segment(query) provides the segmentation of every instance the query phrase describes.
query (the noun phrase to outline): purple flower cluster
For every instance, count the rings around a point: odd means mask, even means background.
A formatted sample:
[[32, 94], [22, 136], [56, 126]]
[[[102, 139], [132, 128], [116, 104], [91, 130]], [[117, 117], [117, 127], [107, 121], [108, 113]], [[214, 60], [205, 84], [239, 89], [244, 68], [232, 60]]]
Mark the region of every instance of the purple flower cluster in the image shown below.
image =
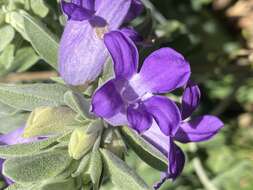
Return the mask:
[[[200, 91], [198, 86], [190, 81], [191, 70], [189, 64], [181, 54], [170, 48], [162, 48], [154, 52], [146, 58], [143, 64], [139, 64], [139, 56], [137, 48], [134, 42], [140, 41], [139, 34], [129, 28], [120, 28], [122, 24], [130, 21], [140, 14], [143, 8], [140, 0], [71, 0], [71, 2], [66, 2], [62, 0], [61, 3], [62, 9], [68, 19], [60, 42], [59, 59], [59, 72], [67, 84], [72, 85], [86, 85], [95, 80], [100, 74], [104, 64], [110, 55], [113, 61], [114, 67], [114, 78], [108, 81], [95, 91], [92, 97], [92, 112], [113, 126], [118, 126], [127, 125], [138, 133], [168, 158], [168, 169], [163, 173], [161, 181], [155, 185], [155, 189], [158, 189], [166, 179], [175, 179], [179, 176], [183, 169], [185, 161], [185, 157], [183, 152], [175, 142], [176, 141], [183, 143], [204, 141], [210, 139], [223, 127], [223, 123], [215, 116], [207, 115], [190, 118], [192, 114], [199, 105], [200, 99]], [[0, 142], [5, 145], [29, 142], [35, 139], [26, 140], [21, 138], [22, 128], [14, 132], [0, 137]], [[183, 88], [184, 90], [181, 103], [179, 105], [165, 95], [179, 88]]]
[[[105, 44], [111, 55], [114, 65], [115, 78], [107, 82], [94, 93], [92, 100], [92, 110], [97, 116], [101, 117], [113, 126], [127, 125], [139, 133], [163, 153], [168, 159], [168, 169], [164, 174], [160, 182], [154, 186], [157, 190], [166, 179], [174, 179], [182, 172], [185, 161], [185, 157], [182, 150], [173, 142], [176, 141], [183, 143], [204, 141], [209, 139], [213, 136], [223, 127], [223, 124], [216, 116], [206, 115], [194, 118], [189, 121], [187, 120], [198, 106], [200, 101], [200, 91], [198, 86], [189, 81], [190, 75], [190, 67], [188, 63], [181, 54], [170, 48], [163, 48], [156, 51], [146, 58], [138, 73], [138, 61], [139, 55], [136, 47], [132, 41], [119, 31], [114, 31], [105, 35], [104, 39]], [[181, 105], [179, 106], [167, 97], [162, 95], [181, 87], [185, 87]]]

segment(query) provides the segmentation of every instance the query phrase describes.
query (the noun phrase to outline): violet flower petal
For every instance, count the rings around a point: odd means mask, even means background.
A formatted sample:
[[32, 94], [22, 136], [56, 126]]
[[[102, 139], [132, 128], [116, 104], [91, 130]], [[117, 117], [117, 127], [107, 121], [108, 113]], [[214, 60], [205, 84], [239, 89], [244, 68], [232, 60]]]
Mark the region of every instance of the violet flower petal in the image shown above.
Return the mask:
[[141, 1], [139, 0], [132, 0], [130, 8], [128, 13], [125, 19], [126, 22], [129, 22], [135, 18], [140, 15], [144, 8], [144, 7]]
[[61, 39], [59, 53], [59, 69], [61, 77], [70, 85], [82, 85], [86, 83], [90, 83], [91, 81], [95, 80], [100, 73], [108, 55], [106, 48], [102, 39], [99, 38], [94, 31], [94, 30], [88, 21], [79, 22], [71, 20], [67, 22], [63, 35]]
[[182, 118], [183, 120], [191, 116], [192, 114], [196, 109], [199, 106], [201, 95], [200, 89], [199, 89], [198, 85], [195, 84], [189, 81], [184, 91], [182, 99]]
[[137, 69], [138, 61], [138, 51], [136, 47], [132, 41], [128, 38], [124, 36], [121, 32], [115, 31], [108, 33], [105, 36], [105, 43], [112, 57], [114, 64], [114, 73], [115, 71], [116, 78], [122, 78], [129, 79], [132, 75], [136, 73]]
[[137, 108], [132, 107], [134, 106], [129, 106], [127, 110], [127, 118], [129, 122], [129, 127], [133, 128], [135, 130], [139, 133], [142, 133], [151, 127], [152, 121], [152, 117], [146, 110], [144, 106], [140, 106]]
[[16, 129], [16, 130], [9, 133], [8, 134], [0, 135], [0, 144], [3, 145], [12, 145], [17, 144], [28, 143], [36, 140], [38, 138], [23, 138], [22, 136], [24, 129], [24, 127], [23, 127]]
[[83, 7], [88, 9], [91, 10], [95, 10], [95, 0], [80, 0], [82, 1], [82, 5]]
[[120, 95], [117, 90], [113, 80], [111, 80], [98, 89], [93, 96], [92, 101], [92, 112], [93, 112], [98, 116], [106, 118], [108, 118], [112, 117], [116, 114], [120, 112], [123, 106], [123, 102]]
[[218, 131], [224, 126], [224, 125], [222, 121], [218, 118], [214, 116], [208, 115], [204, 115], [206, 116], [201, 116], [191, 120], [191, 121], [184, 123], [182, 123], [175, 136], [175, 140], [176, 140], [183, 143], [205, 141], [209, 139], [219, 132]]
[[64, 1], [62, 1], [61, 4], [62, 9], [64, 13], [69, 17], [67, 18], [73, 20], [77, 21], [81, 21], [90, 19], [94, 14], [95, 12], [91, 10], [81, 7], [73, 3], [68, 3]]
[[142, 88], [146, 88], [146, 92], [160, 93], [164, 93], [169, 92], [186, 84], [189, 79], [190, 75], [190, 67], [188, 63], [181, 54], [170, 48], [161, 48], [153, 53], [145, 60], [143, 65], [139, 74], [139, 82], [137, 79], [136, 83], [139, 84], [136, 86], [142, 86]]
[[126, 111], [123, 107], [122, 110], [111, 117], [109, 118], [103, 118], [106, 122], [113, 126], [118, 126], [129, 125], [129, 123], [127, 119], [126, 112]]
[[168, 157], [169, 162], [168, 171], [163, 173], [159, 182], [158, 182], [154, 185], [154, 189], [159, 189], [167, 179], [171, 179], [174, 180], [182, 173], [185, 163], [185, 157], [183, 151], [174, 143], [172, 138], [170, 138], [169, 143], [170, 141], [170, 146], [169, 150]]
[[184, 167], [185, 161], [185, 157], [183, 152], [173, 141], [171, 137], [170, 142], [170, 148], [168, 156], [169, 160], [169, 164], [168, 173], [169, 173], [168, 178], [170, 178], [174, 180], [180, 175]]
[[154, 146], [167, 157], [170, 145], [169, 142], [169, 137], [163, 134], [155, 121], [154, 120], [150, 128], [141, 135], [150, 143]]
[[131, 4], [131, 0], [102, 0], [97, 2], [95, 2], [96, 15], [102, 18], [107, 21], [109, 28], [109, 30], [114, 30], [118, 29], [123, 22], [129, 10]]
[[[73, 3], [77, 5], [90, 10], [94, 10], [95, 6], [95, 0], [71, 0], [71, 3]], [[65, 0], [61, 0], [63, 1]]]
[[176, 104], [172, 101], [165, 97], [161, 96], [154, 96], [144, 101], [144, 105], [145, 105], [147, 110], [154, 118], [162, 132], [166, 135], [173, 135], [174, 131], [176, 131], [178, 127], [181, 120], [181, 115], [179, 110]]
[[131, 39], [134, 43], [138, 44], [142, 42], [143, 42], [143, 38], [142, 37], [134, 28], [130, 27], [124, 27], [123, 29], [122, 27], [120, 31], [126, 36]]

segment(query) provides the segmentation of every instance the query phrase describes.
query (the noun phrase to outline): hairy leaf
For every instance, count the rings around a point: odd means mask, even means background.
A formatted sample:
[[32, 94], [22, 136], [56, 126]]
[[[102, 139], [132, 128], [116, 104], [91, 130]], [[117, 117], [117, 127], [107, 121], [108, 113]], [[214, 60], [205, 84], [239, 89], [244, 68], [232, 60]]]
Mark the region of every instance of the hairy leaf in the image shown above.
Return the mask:
[[90, 175], [91, 180], [94, 186], [94, 189], [97, 190], [98, 190], [99, 186], [99, 182], [101, 177], [103, 165], [102, 162], [101, 154], [98, 149], [94, 149], [96, 150], [93, 150], [91, 154], [89, 170], [88, 172]]
[[16, 157], [32, 155], [39, 152], [52, 144], [57, 140], [57, 137], [53, 137], [46, 140], [36, 141], [38, 142], [27, 143], [23, 144], [9, 145], [0, 146], [0, 157], [3, 158], [12, 158]]
[[75, 111], [80, 114], [85, 118], [91, 118], [91, 115], [89, 111], [90, 109], [90, 103], [82, 96], [84, 95], [71, 91], [69, 91], [64, 94], [64, 101], [66, 104], [67, 105]]
[[0, 28], [0, 52], [4, 50], [4, 49], [13, 39], [15, 35], [15, 33], [14, 29], [10, 26], [7, 25]]
[[62, 172], [70, 165], [71, 159], [68, 155], [67, 151], [65, 150], [54, 150], [31, 156], [18, 157], [14, 158], [7, 159], [4, 163], [3, 168], [3, 174], [7, 176], [14, 181], [21, 183], [25, 183], [38, 182], [52, 178], [56, 176]]
[[17, 114], [8, 115], [4, 116], [0, 116], [0, 133], [6, 134], [23, 126], [25, 126], [26, 120], [28, 117], [28, 113], [19, 113]]
[[139, 175], [124, 162], [112, 153], [111, 152], [104, 149], [105, 150], [101, 150], [104, 160], [110, 175], [110, 177], [114, 185], [123, 190], [152, 190], [148, 186]]
[[139, 157], [148, 164], [154, 168], [159, 170], [164, 171], [167, 169], [167, 159], [161, 152], [139, 135], [132, 130], [127, 127], [123, 127], [122, 130], [123, 136], [127, 142]]
[[57, 69], [57, 64], [58, 46], [59, 46], [58, 42], [59, 40], [47, 29], [45, 25], [38, 20], [29, 15], [29, 14], [22, 11], [22, 15], [24, 19], [24, 27], [27, 34], [33, 47], [42, 58], [49, 64], [54, 68]]
[[8, 105], [18, 109], [29, 111], [31, 111], [37, 107], [44, 106], [57, 106], [62, 105], [64, 104], [63, 95], [68, 89], [62, 85], [56, 84], [44, 84], [36, 83], [38, 84], [16, 85], [0, 84], [0, 101]]

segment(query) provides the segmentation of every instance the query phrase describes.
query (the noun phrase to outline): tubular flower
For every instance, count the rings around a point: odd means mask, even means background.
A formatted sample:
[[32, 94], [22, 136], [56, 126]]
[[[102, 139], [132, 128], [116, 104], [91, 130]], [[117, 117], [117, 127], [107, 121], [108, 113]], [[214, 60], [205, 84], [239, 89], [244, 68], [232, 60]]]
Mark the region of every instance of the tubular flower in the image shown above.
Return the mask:
[[[38, 140], [38, 138], [23, 138], [22, 136], [24, 131], [24, 127], [21, 127], [12, 132], [8, 133], [9, 134], [0, 135], [0, 144], [1, 146], [8, 145], [20, 144], [32, 142]], [[2, 174], [2, 168], [4, 161], [4, 159], [0, 159], [0, 172], [1, 170], [0, 176], [4, 178], [6, 183], [7, 184], [9, 185], [13, 183], [13, 182]]]
[[161, 181], [155, 184], [154, 188], [157, 189], [163, 184], [166, 179], [170, 179], [175, 180], [181, 173], [184, 167], [185, 157], [183, 152], [173, 141], [177, 141], [182, 143], [197, 142], [205, 141], [217, 134], [219, 130], [223, 127], [223, 123], [217, 117], [209, 115], [200, 116], [192, 119], [189, 121], [185, 121], [193, 112], [199, 104], [200, 96], [200, 91], [197, 85], [190, 82], [185, 89], [182, 100], [181, 112], [182, 116], [182, 120], [171, 135], [167, 136], [161, 133], [155, 121], [148, 131], [146, 131], [143, 135], [146, 139], [163, 153], [168, 159], [168, 170], [164, 173], [163, 173]]
[[145, 60], [143, 65], [139, 72], [137, 71], [139, 54], [136, 47], [130, 39], [118, 31], [114, 31], [105, 35], [105, 43], [113, 59], [114, 65], [115, 78], [110, 80], [95, 92], [92, 101], [92, 111], [98, 116], [102, 117], [113, 126], [129, 124], [130, 127], [141, 133], [149, 129], [154, 119], [156, 121], [161, 131], [166, 135], [172, 135], [174, 130], [176, 129], [181, 120], [181, 116], [180, 111], [176, 104], [171, 100], [158, 94], [167, 93], [186, 84], [190, 75], [190, 68], [188, 62], [178, 53], [174, 50], [169, 48], [163, 48], [154, 52]]
[[59, 71], [63, 79], [70, 85], [81, 85], [86, 84], [96, 79], [96, 77], [100, 74], [103, 65], [108, 57], [108, 53], [104, 44], [103, 39], [104, 34], [112, 30], [118, 29], [125, 20], [129, 21], [138, 15], [142, 9], [142, 3], [138, 0], [73, 0], [69, 3], [62, 0], [62, 9], [68, 18], [63, 35], [61, 39], [59, 51]]

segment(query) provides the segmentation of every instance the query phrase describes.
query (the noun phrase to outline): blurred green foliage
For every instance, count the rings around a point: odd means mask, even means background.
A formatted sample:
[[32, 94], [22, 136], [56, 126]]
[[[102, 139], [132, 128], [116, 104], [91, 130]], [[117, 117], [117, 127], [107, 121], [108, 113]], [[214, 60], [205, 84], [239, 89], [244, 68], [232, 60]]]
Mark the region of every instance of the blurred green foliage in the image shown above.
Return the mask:
[[[154, 48], [147, 47], [141, 50], [143, 56], [147, 55], [150, 51], [166, 46], [172, 47], [183, 53], [192, 65], [192, 79], [200, 84], [202, 92], [202, 104], [197, 114], [215, 114], [221, 117], [226, 125], [222, 132], [210, 142], [202, 143], [194, 150], [189, 146], [184, 146], [187, 156], [187, 163], [183, 175], [174, 182], [167, 182], [161, 189], [182, 190], [194, 190], [199, 189], [216, 190], [253, 190], [253, 184], [253, 77], [253, 64], [247, 57], [237, 56], [241, 50], [247, 48], [240, 31], [234, 29], [227, 21], [223, 11], [214, 11], [212, 5], [215, 1], [209, 0], [142, 0], [150, 10], [143, 13], [143, 15], [132, 23], [146, 38], [147, 42], [154, 41]], [[61, 14], [56, 0], [0, 0], [0, 72], [1, 80], [9, 74], [30, 71], [51, 70], [44, 62], [32, 47], [29, 39], [25, 32], [23, 19], [19, 14], [21, 9], [40, 21], [59, 38], [63, 29], [64, 19]], [[130, 153], [126, 159], [150, 185], [159, 179], [159, 173], [138, 159], [134, 153]], [[0, 129], [3, 134], [25, 122], [27, 115], [18, 113], [4, 105], [0, 105], [1, 110], [7, 110], [10, 115], [16, 114], [15, 118], [0, 112], [0, 123], [9, 120], [10, 128]], [[200, 162], [207, 181], [203, 180], [196, 159]], [[113, 189], [110, 183], [102, 189]]]

